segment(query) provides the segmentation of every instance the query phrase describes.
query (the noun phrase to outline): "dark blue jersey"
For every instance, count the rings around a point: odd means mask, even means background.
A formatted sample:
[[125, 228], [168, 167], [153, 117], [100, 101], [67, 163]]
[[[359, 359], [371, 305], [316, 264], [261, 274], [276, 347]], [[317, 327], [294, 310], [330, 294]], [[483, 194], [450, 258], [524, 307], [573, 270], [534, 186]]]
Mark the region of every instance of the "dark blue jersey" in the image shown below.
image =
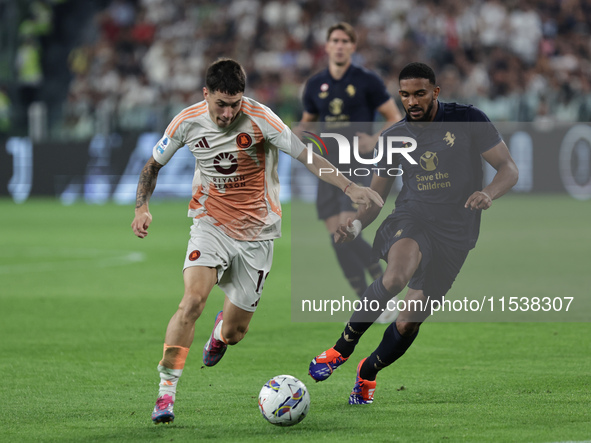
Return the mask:
[[351, 65], [340, 80], [335, 80], [326, 69], [311, 77], [306, 84], [303, 96], [303, 102], [304, 110], [311, 114], [318, 115], [318, 121], [327, 123], [326, 127], [331, 127], [328, 123], [351, 122], [373, 122], [377, 108], [386, 102], [390, 97], [382, 80], [374, 73], [362, 67]]
[[463, 207], [471, 193], [482, 189], [483, 173], [481, 155], [502, 141], [501, 136], [485, 114], [471, 105], [439, 102], [439, 107], [433, 122], [427, 123], [408, 122], [406, 118], [381, 133], [385, 140], [390, 136], [402, 136], [414, 138], [417, 143], [416, 149], [408, 154], [417, 162], [412, 164], [400, 154], [395, 154], [390, 163], [385, 153], [375, 167], [389, 169], [399, 164], [403, 172], [402, 178], [403, 186], [396, 200], [395, 215], [407, 215], [421, 222], [424, 228], [436, 239], [456, 248], [470, 249], [475, 246], [479, 231], [481, 210], [472, 211]]
[[[318, 132], [337, 132], [349, 138], [352, 147], [352, 138], [357, 132], [374, 133], [372, 122], [375, 120], [377, 108], [389, 100], [390, 96], [387, 91], [383, 82], [377, 74], [362, 67], [351, 65], [340, 80], [335, 80], [326, 69], [314, 75], [307, 81], [303, 96], [303, 105], [306, 112], [317, 116], [320, 123]], [[338, 151], [336, 147], [328, 146], [328, 158], [333, 164], [338, 165], [338, 158], [334, 156]], [[332, 145], [333, 141], [327, 141]]]

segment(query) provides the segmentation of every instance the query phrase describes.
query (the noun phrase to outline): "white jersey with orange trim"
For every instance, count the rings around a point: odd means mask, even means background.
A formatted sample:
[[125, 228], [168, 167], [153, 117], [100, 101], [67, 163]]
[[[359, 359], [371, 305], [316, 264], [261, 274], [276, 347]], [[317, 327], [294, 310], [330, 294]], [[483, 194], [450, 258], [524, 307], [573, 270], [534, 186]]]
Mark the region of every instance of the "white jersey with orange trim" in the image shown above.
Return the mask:
[[220, 128], [210, 118], [207, 102], [203, 101], [185, 109], [174, 118], [166, 130], [164, 136], [153, 149], [153, 158], [164, 166], [179, 148], [187, 145], [196, 158], [195, 175], [193, 181], [193, 196], [189, 206], [188, 217], [198, 217], [220, 228], [233, 239], [248, 241], [265, 240], [281, 237], [281, 213], [277, 167], [279, 149], [295, 158], [305, 149], [304, 145], [279, 118], [267, 107], [247, 97], [243, 97], [240, 111], [233, 122], [225, 128]]

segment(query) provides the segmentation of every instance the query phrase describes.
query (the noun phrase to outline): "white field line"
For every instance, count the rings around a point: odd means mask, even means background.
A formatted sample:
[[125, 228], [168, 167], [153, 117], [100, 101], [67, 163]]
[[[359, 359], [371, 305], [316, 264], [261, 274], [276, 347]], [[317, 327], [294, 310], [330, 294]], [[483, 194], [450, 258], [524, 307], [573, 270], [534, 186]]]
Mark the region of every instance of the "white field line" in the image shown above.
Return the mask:
[[[37, 260], [32, 260], [28, 263], [24, 263], [0, 265], [0, 275], [40, 272], [57, 271], [109, 267], [127, 265], [143, 261], [147, 258], [143, 252], [129, 251], [101, 250], [79, 249], [81, 250], [69, 249], [68, 250], [52, 251], [45, 251], [41, 253], [37, 250], [33, 253], [26, 255]], [[47, 261], [37, 261], [41, 257], [46, 257]]]

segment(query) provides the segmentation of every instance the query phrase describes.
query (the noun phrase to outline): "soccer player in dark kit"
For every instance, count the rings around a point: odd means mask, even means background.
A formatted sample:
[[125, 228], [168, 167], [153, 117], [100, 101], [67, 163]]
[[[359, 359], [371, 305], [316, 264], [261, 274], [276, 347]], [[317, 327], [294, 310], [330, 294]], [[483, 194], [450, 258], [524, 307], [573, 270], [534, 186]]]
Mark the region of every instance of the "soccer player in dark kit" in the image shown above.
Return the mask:
[[[373, 137], [373, 123], [377, 114], [381, 114], [387, 127], [401, 119], [401, 114], [387, 91], [383, 82], [375, 73], [352, 63], [352, 56], [356, 49], [357, 37], [354, 28], [348, 23], [340, 22], [328, 28], [325, 49], [328, 56], [328, 67], [310, 78], [306, 84], [303, 97], [304, 112], [302, 118], [302, 123], [317, 122], [324, 131], [342, 133], [350, 139], [355, 135], [359, 138], [360, 155], [372, 153], [377, 137]], [[381, 275], [382, 270], [379, 264], [371, 255], [371, 246], [360, 236], [350, 243], [334, 244], [333, 236], [338, 226], [355, 215], [356, 209], [351, 203], [342, 198], [321, 180], [318, 185], [317, 202], [318, 217], [324, 221], [341, 268], [356, 294], [361, 298], [367, 287], [365, 273], [367, 269], [374, 280]], [[327, 152], [329, 161], [338, 167], [338, 150], [329, 145]], [[357, 177], [345, 174], [354, 182], [369, 186], [372, 176]], [[354, 169], [356, 165], [348, 164], [345, 169]]]
[[[399, 76], [399, 93], [407, 117], [382, 133], [382, 143], [389, 137], [408, 137], [416, 141], [416, 148], [396, 154], [390, 160], [387, 155], [377, 156], [376, 172], [370, 186], [385, 199], [391, 188], [396, 174], [383, 173], [399, 165], [402, 170], [403, 187], [396, 200], [395, 209], [382, 224], [375, 235], [374, 250], [388, 263], [384, 274], [370, 285], [362, 298], [379, 303], [380, 310], [365, 309], [354, 312], [335, 345], [312, 360], [308, 371], [315, 381], [325, 380], [350, 357], [361, 337], [387, 305], [388, 300], [408, 286], [404, 306], [395, 322], [388, 326], [378, 347], [358, 364], [355, 384], [349, 398], [349, 404], [368, 404], [373, 402], [377, 373], [400, 358], [416, 339], [421, 324], [430, 314], [430, 301], [441, 301], [451, 287], [470, 250], [475, 247], [479, 232], [481, 212], [491, 207], [493, 201], [509, 191], [517, 182], [518, 170], [504, 142], [494, 126], [483, 112], [472, 106], [438, 101], [439, 89], [433, 70], [423, 63], [412, 63], [403, 68]], [[337, 243], [351, 241], [378, 216], [380, 208], [360, 208], [355, 219], [339, 226], [334, 237]], [[483, 172], [481, 157], [497, 171], [491, 183], [482, 189]]]

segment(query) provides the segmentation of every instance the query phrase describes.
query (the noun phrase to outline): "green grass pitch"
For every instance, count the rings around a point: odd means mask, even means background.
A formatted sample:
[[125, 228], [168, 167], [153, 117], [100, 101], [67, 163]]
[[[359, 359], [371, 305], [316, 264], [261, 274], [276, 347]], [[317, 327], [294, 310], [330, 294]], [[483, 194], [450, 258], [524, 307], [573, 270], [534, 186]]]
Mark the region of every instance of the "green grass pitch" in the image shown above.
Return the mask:
[[[181, 270], [190, 225], [185, 202], [154, 202], [150, 208], [155, 219], [145, 240], [135, 239], [130, 228], [134, 208], [127, 206], [60, 205], [52, 200], [33, 199], [19, 206], [6, 199], [0, 201], [0, 397], [2, 401], [0, 441], [46, 442], [157, 441], [292, 442], [309, 441], [391, 441], [550, 442], [591, 440], [591, 329], [589, 305], [582, 304], [577, 315], [585, 321], [555, 323], [537, 322], [430, 322], [424, 326], [416, 342], [402, 359], [380, 373], [373, 406], [350, 407], [347, 402], [359, 359], [369, 354], [380, 340], [385, 325], [375, 325], [365, 335], [352, 358], [326, 382], [316, 384], [306, 375], [310, 358], [335, 343], [343, 323], [290, 322], [291, 222], [310, 224], [310, 256], [322, 259], [322, 272], [334, 276], [336, 293], [349, 291], [340, 276], [325, 233], [309, 204], [284, 205], [284, 237], [276, 242], [274, 266], [265, 285], [262, 300], [245, 340], [231, 349], [215, 368], [202, 368], [201, 351], [224, 296], [216, 289], [211, 295], [204, 313], [198, 322], [194, 345], [178, 388], [175, 424], [154, 426], [150, 419], [159, 381], [156, 366], [160, 358], [165, 328], [183, 293]], [[484, 214], [480, 243], [468, 259], [449, 296], [454, 299], [479, 290], [494, 295], [517, 293], [565, 295], [590, 299], [591, 204], [562, 196], [505, 196]], [[286, 373], [302, 379], [311, 392], [310, 416], [292, 429], [269, 425], [258, 412], [256, 396], [269, 377]]]

